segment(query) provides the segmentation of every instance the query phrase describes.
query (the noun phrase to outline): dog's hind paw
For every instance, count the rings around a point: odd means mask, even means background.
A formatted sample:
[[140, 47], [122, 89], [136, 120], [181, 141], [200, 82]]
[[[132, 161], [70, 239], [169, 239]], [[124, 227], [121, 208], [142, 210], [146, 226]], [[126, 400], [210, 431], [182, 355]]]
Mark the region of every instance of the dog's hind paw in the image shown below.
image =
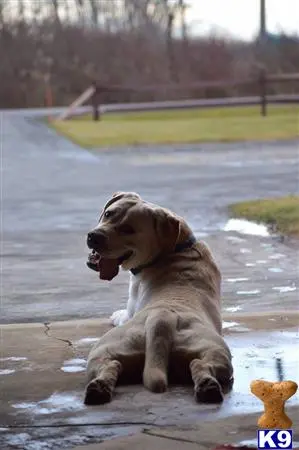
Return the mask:
[[124, 310], [119, 310], [114, 312], [110, 317], [110, 319], [112, 322], [114, 326], [120, 326], [127, 322], [129, 319], [128, 314], [126, 309], [122, 309]]
[[200, 403], [215, 404], [223, 402], [223, 395], [222, 390], [220, 385], [216, 379], [212, 377], [206, 376], [200, 380], [199, 384], [195, 387], [195, 397], [196, 401]]
[[85, 394], [85, 398], [84, 403], [87, 405], [97, 405], [107, 403], [111, 401], [112, 397], [112, 393], [110, 388], [106, 384], [103, 380], [93, 379], [87, 386]]

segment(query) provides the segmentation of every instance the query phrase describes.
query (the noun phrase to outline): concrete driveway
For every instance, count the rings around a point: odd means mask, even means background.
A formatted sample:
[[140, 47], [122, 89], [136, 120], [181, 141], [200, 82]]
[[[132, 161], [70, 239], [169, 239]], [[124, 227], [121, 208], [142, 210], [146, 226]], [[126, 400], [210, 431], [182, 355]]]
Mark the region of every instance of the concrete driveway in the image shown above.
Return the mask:
[[[2, 188], [3, 212], [2, 232], [2, 306], [1, 323], [36, 321], [46, 321], [103, 316], [125, 304], [127, 292], [127, 274], [122, 273], [111, 283], [99, 282], [96, 274], [89, 271], [85, 266], [87, 251], [85, 244], [85, 234], [96, 222], [101, 207], [113, 192], [119, 190], [136, 190], [149, 200], [170, 208], [187, 218], [197, 235], [205, 239], [214, 252], [223, 272], [223, 303], [228, 309], [238, 305], [243, 311], [268, 308], [271, 303], [281, 305], [281, 301], [289, 308], [294, 307], [297, 294], [295, 289], [297, 250], [274, 239], [240, 235], [221, 231], [227, 220], [227, 204], [246, 199], [276, 196], [298, 192], [298, 142], [263, 144], [256, 143], [238, 144], [178, 146], [174, 148], [126, 148], [115, 151], [109, 149], [89, 152], [58, 136], [36, 117], [37, 112], [1, 112]], [[279, 287], [287, 288], [281, 293]]]
[[[260, 402], [249, 394], [249, 383], [254, 377], [298, 379], [298, 366], [294, 350], [298, 344], [298, 298], [297, 281], [298, 244], [272, 236], [255, 236], [223, 230], [227, 220], [227, 204], [244, 199], [285, 195], [298, 192], [298, 142], [263, 144], [205, 145], [109, 150], [88, 152], [59, 137], [36, 118], [36, 111], [0, 113], [2, 165], [2, 269], [0, 387], [2, 403], [0, 409], [0, 449], [39, 450], [54, 450], [101, 441], [146, 429], [143, 434], [124, 441], [111, 441], [109, 448], [188, 448], [212, 449], [217, 444], [255, 442], [257, 412], [261, 410]], [[85, 234], [96, 221], [102, 204], [116, 190], [136, 190], [149, 200], [166, 206], [185, 216], [198, 236], [206, 240], [215, 254], [223, 273], [223, 300], [225, 336], [233, 352], [236, 381], [234, 389], [221, 407], [203, 408], [194, 403], [190, 388], [175, 387], [163, 395], [148, 394], [141, 386], [119, 387], [112, 403], [103, 407], [86, 408], [83, 403], [85, 361], [90, 347], [110, 325], [99, 319], [126, 304], [127, 274], [122, 273], [111, 283], [99, 282], [97, 275], [85, 267], [86, 254]], [[292, 418], [298, 414], [298, 395], [290, 402]]]

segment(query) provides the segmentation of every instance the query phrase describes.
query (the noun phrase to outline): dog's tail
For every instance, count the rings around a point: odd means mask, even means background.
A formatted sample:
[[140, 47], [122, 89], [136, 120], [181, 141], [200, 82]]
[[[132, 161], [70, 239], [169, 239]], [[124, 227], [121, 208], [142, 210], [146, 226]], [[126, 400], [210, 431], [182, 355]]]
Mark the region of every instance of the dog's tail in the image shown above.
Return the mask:
[[146, 342], [145, 363], [143, 375], [143, 380], [144, 386], [153, 392], [164, 392], [167, 387], [167, 376], [169, 356], [174, 338], [174, 334], [177, 326], [177, 315], [171, 311], [165, 310], [159, 310], [150, 314], [145, 323], [146, 333]]

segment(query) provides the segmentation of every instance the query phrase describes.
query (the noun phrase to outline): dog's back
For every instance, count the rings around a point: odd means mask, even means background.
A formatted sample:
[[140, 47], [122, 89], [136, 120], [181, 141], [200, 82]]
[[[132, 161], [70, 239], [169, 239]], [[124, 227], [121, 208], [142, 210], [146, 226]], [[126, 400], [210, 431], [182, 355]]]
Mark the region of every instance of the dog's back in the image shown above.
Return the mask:
[[171, 311], [175, 311], [185, 317], [195, 318], [204, 324], [208, 321], [217, 332], [221, 333], [221, 316], [220, 293], [221, 275], [208, 247], [202, 242], [197, 242], [191, 247], [179, 253], [174, 253], [169, 255], [154, 266], [143, 271], [135, 277], [131, 277], [131, 290], [137, 294], [138, 305], [135, 314], [141, 309], [145, 308], [145, 311], [162, 308]]

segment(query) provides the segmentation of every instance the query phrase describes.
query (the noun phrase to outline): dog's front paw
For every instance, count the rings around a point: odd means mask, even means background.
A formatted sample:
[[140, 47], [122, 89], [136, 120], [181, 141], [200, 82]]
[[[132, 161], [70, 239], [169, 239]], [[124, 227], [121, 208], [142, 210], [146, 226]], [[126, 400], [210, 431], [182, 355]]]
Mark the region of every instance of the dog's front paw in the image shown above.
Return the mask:
[[122, 310], [115, 311], [110, 317], [110, 321], [111, 320], [114, 326], [120, 326], [122, 325], [129, 320], [128, 314], [126, 309]]

